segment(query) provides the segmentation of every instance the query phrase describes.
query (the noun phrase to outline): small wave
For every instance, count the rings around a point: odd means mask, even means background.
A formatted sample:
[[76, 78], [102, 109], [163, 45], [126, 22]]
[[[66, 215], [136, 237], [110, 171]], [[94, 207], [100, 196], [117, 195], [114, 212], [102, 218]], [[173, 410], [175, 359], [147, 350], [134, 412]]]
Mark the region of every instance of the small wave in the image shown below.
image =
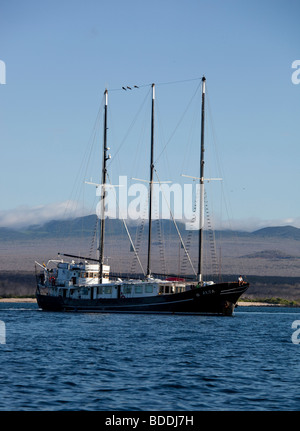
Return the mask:
[[25, 311], [29, 312], [27, 311], [34, 312], [38, 311], [41, 309], [35, 308], [23, 308], [7, 307], [2, 307], [0, 308], [1, 312], [4, 311]]

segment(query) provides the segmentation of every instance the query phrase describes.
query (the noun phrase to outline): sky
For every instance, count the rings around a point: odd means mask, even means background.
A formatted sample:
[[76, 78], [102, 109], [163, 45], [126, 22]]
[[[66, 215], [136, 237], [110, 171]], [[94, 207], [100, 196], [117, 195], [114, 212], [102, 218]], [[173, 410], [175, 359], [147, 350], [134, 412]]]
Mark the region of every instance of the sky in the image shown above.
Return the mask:
[[[148, 124], [151, 100], [151, 82], [156, 84], [158, 139], [156, 154], [166, 148], [156, 167], [161, 180], [170, 180], [183, 186], [183, 178], [174, 174], [198, 175], [198, 149], [189, 146], [188, 136], [199, 133], [188, 129], [173, 136], [173, 132], [181, 122], [182, 112], [194, 105], [192, 113], [200, 111], [200, 92], [194, 97], [204, 74], [207, 80], [207, 114], [205, 128], [208, 148], [216, 146], [223, 180], [222, 185], [209, 183], [208, 188], [225, 193], [230, 204], [223, 205], [223, 214], [220, 209], [222, 197], [215, 203], [218, 220], [231, 217], [234, 228], [253, 230], [266, 226], [291, 225], [300, 228], [299, 170], [300, 150], [300, 73], [300, 42], [299, 27], [300, 5], [299, 0], [173, 0], [129, 1], [113, 0], [0, 0], [0, 129], [1, 160], [0, 179], [0, 227], [19, 227], [64, 217], [80, 206], [74, 186], [79, 180], [86, 213], [95, 206], [95, 187], [85, 185], [82, 193], [83, 177], [98, 182], [97, 174], [88, 171], [82, 166], [86, 159], [96, 162], [90, 151], [95, 144], [93, 136], [97, 123], [97, 141], [100, 149], [102, 136], [101, 127], [104, 89], [109, 90], [109, 140], [112, 178], [115, 185], [119, 175], [148, 179], [148, 147], [134, 146]], [[122, 87], [137, 85], [139, 89], [123, 91]], [[134, 132], [127, 128], [133, 123], [138, 125]], [[214, 177], [221, 173], [206, 171]], [[206, 154], [210, 162], [210, 149]]]

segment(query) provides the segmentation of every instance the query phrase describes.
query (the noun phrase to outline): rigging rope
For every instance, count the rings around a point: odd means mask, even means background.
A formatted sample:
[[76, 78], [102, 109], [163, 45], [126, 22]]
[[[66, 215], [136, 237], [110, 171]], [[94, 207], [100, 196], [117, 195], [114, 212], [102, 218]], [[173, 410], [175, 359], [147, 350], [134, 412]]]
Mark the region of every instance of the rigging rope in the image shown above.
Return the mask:
[[[187, 250], [181, 235], [174, 217], [171, 209], [164, 193], [163, 189], [161, 189], [169, 210], [170, 214], [171, 217], [175, 227], [181, 243], [188, 258], [190, 264], [194, 273], [194, 275], [198, 275], [197, 274], [194, 267]], [[159, 178], [158, 174], [155, 168], [154, 169], [155, 173], [157, 177], [158, 181], [161, 187], [161, 182]]]
[[[224, 179], [221, 183], [221, 197], [220, 202], [225, 208], [224, 210], [226, 214], [228, 226], [226, 228], [232, 231], [234, 238], [236, 250], [240, 245], [240, 243], [237, 232], [233, 227], [231, 222], [233, 219], [233, 213], [228, 196], [228, 189], [226, 192], [225, 187], [227, 184], [226, 179], [226, 175], [224, 171], [224, 167], [221, 163], [220, 158], [218, 152], [218, 140], [216, 134], [213, 118], [208, 89], [206, 88], [207, 103], [209, 124], [212, 137], [213, 146], [214, 148], [217, 168], [219, 171], [220, 176]], [[244, 262], [241, 259], [238, 264], [242, 268], [235, 268], [236, 272], [245, 274]], [[220, 237], [218, 241], [221, 244], [223, 240], [222, 235], [222, 226], [220, 226]], [[238, 259], [234, 259], [230, 262], [232, 266], [232, 261], [236, 263]], [[221, 209], [221, 215], [223, 212], [223, 206]]]
[[[192, 237], [193, 231], [194, 230], [190, 229], [189, 228], [187, 236], [186, 245], [187, 250], [190, 250]], [[186, 273], [187, 265], [187, 256], [188, 255], [184, 254], [181, 265], [181, 270], [183, 274]], [[195, 224], [196, 218], [196, 198], [193, 207], [193, 216], [191, 220], [191, 225]]]
[[149, 90], [144, 99], [138, 110], [136, 115], [130, 125], [124, 137], [115, 153], [111, 158], [108, 164], [108, 168], [110, 166], [112, 162], [118, 154], [121, 149], [123, 146], [131, 130], [136, 122], [138, 117], [144, 106], [146, 101], [148, 98], [150, 90]]
[[205, 189], [204, 194], [204, 199], [206, 216], [207, 226], [208, 239], [210, 242], [211, 263], [211, 269], [212, 275], [217, 275], [218, 273], [218, 266], [216, 250], [216, 245], [214, 232], [212, 226], [209, 212], [207, 194]]
[[[140, 250], [141, 241], [143, 232], [144, 232], [145, 223], [147, 211], [147, 208], [146, 203], [148, 202], [145, 202], [144, 210], [142, 219], [142, 222], [138, 228], [137, 227], [135, 241], [137, 254], [139, 254]], [[137, 259], [136, 258], [136, 253], [133, 260], [132, 259], [131, 268], [131, 273], [133, 273], [135, 272]]]
[[168, 140], [159, 154], [155, 161], [155, 165], [159, 159], [166, 149], [166, 148], [169, 144], [173, 138], [178, 128], [182, 122], [193, 100], [201, 87], [201, 83], [199, 83], [192, 97], [188, 103], [188, 104], [181, 117], [175, 128], [171, 134], [170, 138]]
[[[146, 276], [146, 274], [144, 270], [140, 260], [133, 242], [130, 234], [126, 223], [124, 218], [121, 216], [125, 229], [129, 239], [131, 245], [133, 249], [139, 264], [141, 269], [144, 276]], [[114, 192], [117, 204], [119, 206], [118, 198], [117, 197], [115, 192], [115, 188], [113, 187], [112, 187]], [[107, 172], [107, 177], [111, 185], [111, 183], [110, 178]]]
[[90, 248], [89, 254], [88, 257], [91, 258], [93, 249], [94, 249], [95, 241], [96, 241], [97, 231], [98, 220], [97, 216], [96, 216], [94, 229], [91, 243]]
[[161, 220], [159, 218], [159, 213], [157, 205], [154, 205], [155, 213], [156, 211], [156, 216], [155, 223], [157, 227], [158, 240], [159, 244], [159, 251], [160, 255], [161, 271], [164, 274], [168, 273], [167, 272], [166, 267], [165, 252], [164, 245], [162, 228], [161, 224]]

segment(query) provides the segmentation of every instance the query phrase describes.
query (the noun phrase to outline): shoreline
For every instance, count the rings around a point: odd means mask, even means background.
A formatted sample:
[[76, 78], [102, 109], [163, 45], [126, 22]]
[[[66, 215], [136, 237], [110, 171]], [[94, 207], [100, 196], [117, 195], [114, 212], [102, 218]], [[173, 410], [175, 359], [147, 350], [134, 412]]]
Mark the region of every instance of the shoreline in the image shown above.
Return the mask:
[[277, 304], [262, 302], [250, 302], [240, 301], [242, 302], [237, 302], [237, 306], [260, 306], [277, 307], [286, 307], [286, 305], [282, 304]]
[[0, 302], [9, 303], [35, 303], [37, 302], [35, 298], [0, 298]]
[[[285, 307], [288, 305], [281, 304], [277, 304], [262, 302], [253, 302], [241, 301], [237, 303], [237, 306], [242, 306], [240, 307], [247, 306], [252, 306], [256, 307], [260, 306], [275, 307]], [[36, 298], [0, 298], [0, 303], [37, 303]]]

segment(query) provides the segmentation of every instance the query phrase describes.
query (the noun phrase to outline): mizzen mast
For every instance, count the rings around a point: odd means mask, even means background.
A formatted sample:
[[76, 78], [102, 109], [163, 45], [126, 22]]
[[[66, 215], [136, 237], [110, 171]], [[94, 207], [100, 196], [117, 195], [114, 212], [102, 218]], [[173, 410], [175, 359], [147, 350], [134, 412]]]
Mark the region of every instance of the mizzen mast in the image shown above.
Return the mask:
[[151, 144], [150, 167], [150, 171], [149, 194], [149, 216], [148, 239], [148, 247], [147, 270], [147, 277], [149, 278], [151, 275], [151, 245], [152, 223], [152, 201], [153, 183], [154, 161], [154, 112], [155, 90], [155, 84], [152, 84], [152, 104], [151, 127]]
[[205, 109], [205, 87], [206, 79], [203, 75], [202, 80], [202, 97], [201, 120], [201, 138], [200, 161], [200, 207], [199, 230], [199, 237], [198, 260], [198, 267], [197, 278], [199, 283], [201, 284], [203, 283], [202, 268], [202, 256], [203, 240], [204, 218], [204, 150], [205, 152], [204, 145], [204, 131]]

